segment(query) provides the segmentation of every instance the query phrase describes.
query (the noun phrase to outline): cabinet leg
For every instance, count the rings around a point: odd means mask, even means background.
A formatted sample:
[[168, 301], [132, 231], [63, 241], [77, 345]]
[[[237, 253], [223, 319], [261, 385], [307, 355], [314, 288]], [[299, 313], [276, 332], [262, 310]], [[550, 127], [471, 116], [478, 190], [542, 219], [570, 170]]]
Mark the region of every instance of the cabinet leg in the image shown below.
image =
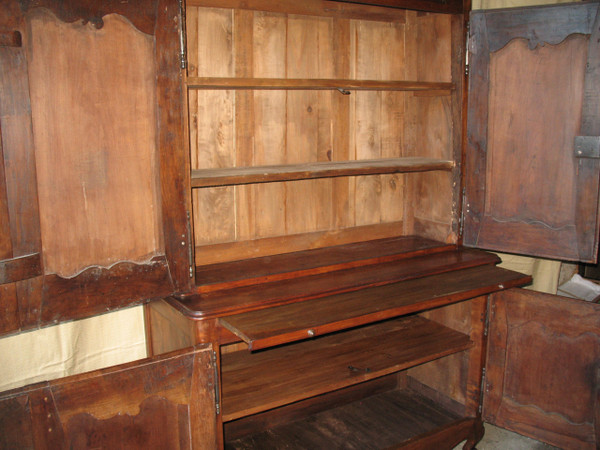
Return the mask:
[[467, 440], [463, 447], [463, 450], [470, 450], [474, 449], [477, 443], [483, 438], [485, 431], [482, 420], [477, 420], [473, 427], [471, 436]]

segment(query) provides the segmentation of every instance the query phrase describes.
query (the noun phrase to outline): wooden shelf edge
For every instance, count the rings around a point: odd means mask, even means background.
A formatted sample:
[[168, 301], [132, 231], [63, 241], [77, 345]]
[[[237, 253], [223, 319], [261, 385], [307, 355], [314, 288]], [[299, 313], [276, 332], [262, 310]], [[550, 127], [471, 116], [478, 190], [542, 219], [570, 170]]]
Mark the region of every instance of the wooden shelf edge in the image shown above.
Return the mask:
[[449, 95], [455, 87], [453, 83], [449, 82], [394, 81], [342, 79], [303, 79], [281, 78], [243, 78], [221, 77], [187, 77], [186, 84], [189, 89], [240, 89], [263, 90], [340, 90], [341, 94], [346, 94], [350, 91], [357, 90], [384, 91], [431, 91], [436, 92], [440, 95]]
[[[247, 259], [226, 263], [221, 263], [196, 267], [196, 279], [199, 283], [194, 293], [201, 293], [303, 277], [371, 265], [403, 260], [416, 257], [456, 250], [456, 245], [435, 241], [414, 236], [403, 236], [405, 237], [379, 239], [327, 247]], [[337, 254], [335, 259], [327, 257], [332, 253]]]
[[267, 308], [219, 318], [219, 323], [246, 342], [251, 350], [257, 350], [301, 340], [426, 310], [514, 287], [519, 287], [531, 281], [531, 277], [490, 265], [458, 270], [397, 283], [357, 290], [271, 308]]
[[278, 165], [231, 168], [201, 169], [191, 170], [191, 188], [197, 188], [289, 181], [347, 176], [374, 175], [430, 171], [450, 171], [455, 167], [455, 163], [449, 160], [415, 157], [406, 157], [402, 158], [394, 158], [348, 161], [319, 162], [300, 164]]
[[[244, 350], [222, 355], [223, 422], [230, 421], [276, 408], [335, 390], [341, 389], [403, 370], [471, 348], [473, 344], [469, 336], [424, 318], [413, 316], [349, 331], [340, 335], [332, 335], [299, 343], [289, 347], [278, 348], [254, 355]], [[297, 392], [290, 394], [272, 385], [278, 382], [290, 383], [289, 376], [277, 370], [285, 371], [291, 360], [296, 367], [318, 367], [323, 374], [316, 377], [293, 380]], [[265, 364], [265, 357], [274, 361], [284, 358], [282, 367], [272, 362], [268, 380], [262, 379], [253, 383], [263, 383], [267, 386], [253, 386], [243, 390], [242, 398], [237, 398], [232, 391], [238, 389], [237, 379], [257, 380], [255, 372]], [[366, 364], [374, 363], [375, 367], [353, 367], [359, 361]], [[335, 351], [337, 355], [347, 355], [344, 359], [330, 356], [328, 351]], [[405, 328], [396, 329], [393, 324], [406, 324]], [[397, 343], [404, 341], [410, 346], [398, 347]], [[228, 370], [228, 366], [236, 367], [235, 372]], [[377, 330], [383, 327], [382, 334]]]

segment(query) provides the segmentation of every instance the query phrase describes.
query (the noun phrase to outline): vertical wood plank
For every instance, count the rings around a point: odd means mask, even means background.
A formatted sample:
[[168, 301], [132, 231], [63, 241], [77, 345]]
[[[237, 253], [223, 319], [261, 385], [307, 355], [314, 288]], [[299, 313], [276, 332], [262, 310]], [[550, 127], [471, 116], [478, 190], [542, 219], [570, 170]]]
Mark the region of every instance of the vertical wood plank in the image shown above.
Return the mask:
[[[318, 161], [322, 158], [327, 158], [327, 150], [322, 150], [319, 145], [329, 147], [330, 121], [330, 103], [322, 101], [327, 93], [312, 91], [287, 91], [287, 133], [286, 162], [290, 163]], [[328, 18], [288, 15], [287, 63], [287, 76], [291, 78], [331, 77], [332, 43], [332, 21]], [[297, 233], [327, 229], [331, 221], [331, 201], [332, 193], [330, 180], [308, 180], [288, 183], [286, 195], [286, 229], [288, 233]]]
[[[220, 90], [200, 90], [190, 96], [190, 115], [196, 125], [192, 135], [195, 139], [191, 143], [191, 169], [226, 167], [235, 166], [236, 159], [235, 152], [234, 112], [235, 96], [234, 91]], [[192, 21], [188, 23], [189, 34], [197, 39], [190, 48], [189, 58], [199, 76], [219, 76], [230, 77], [235, 75], [233, 44], [233, 10], [212, 8], [197, 8], [191, 15]], [[212, 242], [225, 242], [234, 240], [236, 235], [235, 198], [235, 188], [232, 187], [193, 189], [195, 244], [200, 245]]]
[[[451, 225], [453, 193], [452, 178], [451, 173], [432, 173], [412, 174], [413, 190], [414, 233], [431, 238], [446, 241], [451, 234]], [[453, 114], [450, 96], [437, 97], [413, 96], [408, 100], [410, 108], [414, 110], [415, 140], [411, 155], [450, 159], [454, 159], [452, 134]], [[451, 69], [452, 39], [451, 16], [431, 15], [417, 15], [414, 29], [416, 33], [416, 78], [421, 81], [452, 81]], [[419, 56], [424, 54], [428, 55], [427, 59]]]
[[[353, 107], [355, 96], [333, 93], [332, 98], [332, 154], [332, 161], [343, 161], [353, 159], [354, 155], [351, 151], [351, 111]], [[343, 79], [350, 79], [353, 73], [352, 69], [354, 50], [353, 44], [354, 36], [351, 31], [351, 20], [335, 18], [333, 22], [333, 47], [336, 52], [332, 62], [333, 66], [333, 77]], [[351, 194], [354, 190], [355, 177], [341, 177], [332, 180], [332, 202], [333, 226], [337, 229], [349, 227], [354, 225], [354, 203], [351, 199]]]
[[[287, 104], [286, 91], [254, 91], [254, 136], [252, 165], [283, 164], [286, 160], [286, 144], [287, 134], [285, 121]], [[255, 77], [286, 77], [287, 20], [285, 15], [269, 13], [255, 12], [253, 59]], [[285, 210], [286, 186], [283, 182], [251, 186], [255, 201], [251, 208], [256, 226], [252, 238], [284, 235], [286, 223]]]
[[[401, 156], [403, 144], [404, 94], [383, 92], [356, 92], [356, 116], [357, 132], [356, 159], [366, 159]], [[390, 80], [402, 78], [404, 71], [404, 24], [360, 21], [357, 25], [356, 78]], [[357, 177], [356, 194], [356, 224], [365, 224], [401, 220], [403, 216], [403, 203], [404, 185], [403, 176], [398, 175]]]
[[[29, 88], [28, 64], [24, 47], [0, 47], [0, 259], [42, 252], [37, 181]], [[36, 327], [40, 322], [41, 286], [41, 276], [36, 279], [23, 281], [2, 287], [0, 298], [3, 313], [0, 322], [0, 333], [4, 333]]]

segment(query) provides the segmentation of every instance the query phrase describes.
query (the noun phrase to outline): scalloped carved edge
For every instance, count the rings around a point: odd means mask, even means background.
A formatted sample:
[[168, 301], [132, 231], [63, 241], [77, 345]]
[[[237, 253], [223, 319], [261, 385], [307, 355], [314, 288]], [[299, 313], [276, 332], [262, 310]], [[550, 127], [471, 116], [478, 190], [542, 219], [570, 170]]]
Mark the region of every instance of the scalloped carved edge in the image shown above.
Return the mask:
[[160, 298], [173, 293], [173, 285], [165, 256], [154, 257], [151, 262], [144, 264], [138, 264], [130, 262], [121, 262], [114, 265], [109, 268], [91, 267], [72, 278], [64, 278], [55, 274], [47, 275], [44, 280], [41, 318], [41, 325], [53, 324], [67, 320], [79, 319]]
[[129, 20], [135, 28], [148, 35], [154, 35], [157, 12], [157, 0], [138, 0], [134, 1], [128, 0], [107, 0], [100, 2], [93, 0], [19, 0], [21, 10], [25, 13], [36, 8], [45, 8], [53, 12], [63, 22], [72, 23], [80, 19], [83, 24], [92, 23], [98, 30], [104, 26], [103, 17], [113, 13], [123, 16]]
[[[521, 38], [527, 40], [529, 48], [532, 50], [545, 44], [558, 45], [572, 35], [577, 34], [587, 35], [591, 34], [593, 23], [598, 10], [598, 3], [591, 2], [578, 4], [565, 5], [563, 4], [531, 7], [515, 8], [477, 12], [471, 15], [473, 19], [480, 15], [484, 17], [489, 49], [492, 53], [502, 49], [512, 40]], [[548, 22], [552, 22], [556, 26], [548, 27]]]

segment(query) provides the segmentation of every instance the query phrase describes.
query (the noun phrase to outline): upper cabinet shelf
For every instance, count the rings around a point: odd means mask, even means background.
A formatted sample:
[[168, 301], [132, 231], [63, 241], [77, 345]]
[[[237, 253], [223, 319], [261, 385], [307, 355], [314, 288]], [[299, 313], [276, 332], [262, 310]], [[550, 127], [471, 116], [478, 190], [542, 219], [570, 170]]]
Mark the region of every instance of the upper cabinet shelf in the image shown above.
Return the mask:
[[189, 77], [186, 82], [189, 89], [251, 89], [274, 90], [280, 89], [291, 90], [333, 90], [337, 89], [342, 91], [353, 90], [394, 91], [427, 91], [439, 92], [439, 95], [448, 95], [454, 87], [453, 83], [447, 82], [396, 81], [341, 79], [284, 78], [241, 78], [219, 77]]
[[419, 157], [405, 157], [399, 158], [306, 163], [302, 164], [279, 165], [212, 169], [203, 169], [193, 170], [191, 176], [191, 186], [195, 188], [286, 181], [347, 176], [369, 175], [440, 170], [450, 171], [454, 166], [454, 161], [448, 160]]

